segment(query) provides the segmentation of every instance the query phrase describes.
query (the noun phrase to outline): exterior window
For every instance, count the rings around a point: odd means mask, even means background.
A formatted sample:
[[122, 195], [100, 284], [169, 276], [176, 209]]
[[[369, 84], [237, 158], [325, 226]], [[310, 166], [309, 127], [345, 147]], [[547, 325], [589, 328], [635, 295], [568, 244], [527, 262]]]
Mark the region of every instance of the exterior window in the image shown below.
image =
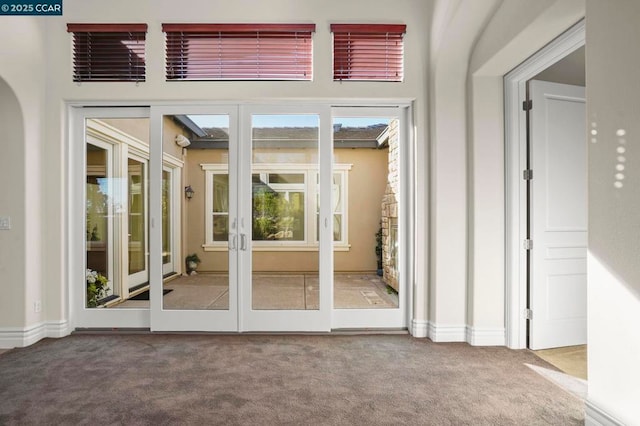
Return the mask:
[[312, 80], [312, 34], [315, 30], [315, 24], [163, 24], [163, 30], [166, 34], [166, 80]]
[[334, 81], [352, 80], [392, 81], [397, 82], [403, 81], [403, 37], [406, 30], [406, 25], [341, 24], [332, 24], [331, 29], [333, 36], [333, 52], [334, 64], [333, 69]]
[[146, 81], [145, 47], [147, 24], [68, 24], [67, 31], [73, 33], [73, 81], [77, 82], [122, 81], [133, 81], [137, 82]]
[[228, 241], [228, 235], [229, 225], [228, 220], [229, 216], [228, 205], [229, 183], [229, 178], [228, 174], [217, 173], [212, 175], [212, 209], [211, 213], [212, 217], [212, 241], [219, 242], [223, 242]]
[[267, 241], [271, 240], [304, 242], [306, 238], [305, 233], [306, 224], [305, 215], [305, 173], [261, 173], [252, 175], [252, 227], [253, 241]]
[[[254, 168], [252, 179], [252, 239], [256, 248], [318, 248], [319, 198], [317, 165], [310, 164], [303, 168], [292, 169], [290, 165], [269, 164]], [[206, 177], [206, 198], [205, 205], [207, 221], [206, 226], [205, 250], [227, 247], [229, 227], [228, 216], [228, 206], [229, 180], [227, 166], [222, 164], [202, 164]], [[332, 192], [334, 215], [334, 243], [339, 247], [348, 248], [346, 197], [350, 164], [335, 164]]]

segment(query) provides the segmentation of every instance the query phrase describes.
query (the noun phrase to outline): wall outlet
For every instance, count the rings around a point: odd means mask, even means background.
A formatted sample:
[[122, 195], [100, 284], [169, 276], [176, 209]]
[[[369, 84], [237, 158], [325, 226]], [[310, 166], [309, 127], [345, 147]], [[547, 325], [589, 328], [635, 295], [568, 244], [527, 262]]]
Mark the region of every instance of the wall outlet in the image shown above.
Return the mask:
[[39, 300], [35, 301], [34, 302], [34, 312], [36, 313], [40, 313], [42, 309], [41, 301]]
[[10, 230], [11, 228], [11, 218], [9, 217], [0, 217], [0, 230]]

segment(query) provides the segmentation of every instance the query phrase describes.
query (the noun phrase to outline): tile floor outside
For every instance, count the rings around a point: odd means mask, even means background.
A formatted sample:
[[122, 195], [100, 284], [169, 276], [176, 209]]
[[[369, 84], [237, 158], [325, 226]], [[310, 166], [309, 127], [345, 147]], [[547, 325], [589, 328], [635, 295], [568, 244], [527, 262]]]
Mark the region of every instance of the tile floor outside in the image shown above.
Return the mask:
[[[252, 294], [253, 309], [276, 310], [313, 310], [319, 308], [318, 276], [307, 274], [253, 274]], [[228, 275], [201, 273], [195, 275], [178, 277], [165, 283], [164, 289], [173, 290], [163, 296], [164, 309], [189, 310], [224, 310], [229, 308]], [[374, 274], [335, 274], [334, 279], [334, 309], [363, 309], [398, 308], [398, 294], [388, 289], [381, 277]], [[127, 300], [111, 307], [122, 308], [149, 308], [149, 300]]]

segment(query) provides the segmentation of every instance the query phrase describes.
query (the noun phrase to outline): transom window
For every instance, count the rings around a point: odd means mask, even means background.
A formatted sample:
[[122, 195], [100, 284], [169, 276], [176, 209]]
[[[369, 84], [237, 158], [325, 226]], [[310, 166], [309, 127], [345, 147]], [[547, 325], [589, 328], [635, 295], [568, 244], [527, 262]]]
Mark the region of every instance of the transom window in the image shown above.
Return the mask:
[[403, 37], [406, 30], [406, 25], [362, 24], [331, 24], [331, 30], [333, 37], [333, 77], [335, 81], [348, 80], [366, 80], [399, 82], [403, 80]]
[[146, 75], [145, 50], [147, 24], [68, 24], [67, 31], [73, 33], [73, 81], [79, 82], [92, 81], [131, 81], [140, 82], [145, 81]]
[[312, 34], [315, 30], [315, 24], [163, 24], [163, 30], [166, 34], [166, 80], [312, 80]]

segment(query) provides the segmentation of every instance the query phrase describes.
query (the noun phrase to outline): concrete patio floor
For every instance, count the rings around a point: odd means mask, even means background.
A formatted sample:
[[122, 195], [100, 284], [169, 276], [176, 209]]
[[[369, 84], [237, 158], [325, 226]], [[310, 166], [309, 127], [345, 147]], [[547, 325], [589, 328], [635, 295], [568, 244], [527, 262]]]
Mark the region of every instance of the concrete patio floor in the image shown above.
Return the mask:
[[[318, 276], [303, 274], [253, 274], [252, 308], [258, 310], [313, 310], [319, 308]], [[229, 308], [228, 275], [201, 273], [196, 275], [178, 277], [165, 283], [164, 288], [172, 291], [163, 296], [164, 309], [187, 310], [225, 310]], [[394, 292], [389, 293], [381, 277], [374, 274], [335, 274], [334, 279], [334, 309], [374, 309], [398, 307], [398, 295]], [[127, 300], [111, 308], [149, 308], [149, 300]]]

